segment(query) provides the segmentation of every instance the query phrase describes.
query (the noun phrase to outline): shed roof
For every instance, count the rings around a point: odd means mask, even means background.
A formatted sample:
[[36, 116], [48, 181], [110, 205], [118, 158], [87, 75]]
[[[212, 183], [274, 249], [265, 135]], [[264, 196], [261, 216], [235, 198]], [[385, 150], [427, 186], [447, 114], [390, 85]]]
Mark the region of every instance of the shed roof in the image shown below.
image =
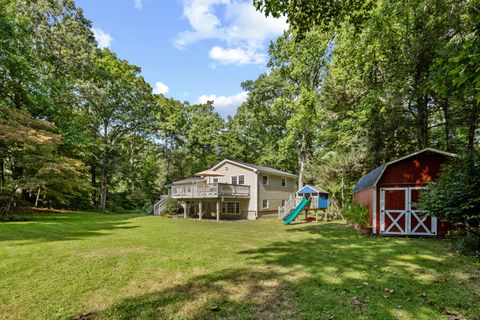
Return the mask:
[[386, 168], [390, 165], [425, 152], [430, 152], [452, 157], [458, 156], [456, 154], [432, 148], [426, 148], [419, 151], [405, 156], [391, 161], [387, 163], [385, 163], [374, 169], [359, 179], [353, 190], [353, 193], [372, 187], [377, 185], [377, 184], [384, 172]]
[[320, 188], [319, 187], [317, 191], [317, 189], [309, 185], [305, 185], [305, 186], [301, 188], [301, 189], [297, 191], [297, 194], [306, 194], [319, 193], [328, 194], [326, 191]]
[[359, 179], [353, 190], [354, 193], [370, 187], [374, 186], [376, 182], [380, 177], [383, 173], [384, 169], [387, 165], [388, 164], [384, 163], [371, 171]]

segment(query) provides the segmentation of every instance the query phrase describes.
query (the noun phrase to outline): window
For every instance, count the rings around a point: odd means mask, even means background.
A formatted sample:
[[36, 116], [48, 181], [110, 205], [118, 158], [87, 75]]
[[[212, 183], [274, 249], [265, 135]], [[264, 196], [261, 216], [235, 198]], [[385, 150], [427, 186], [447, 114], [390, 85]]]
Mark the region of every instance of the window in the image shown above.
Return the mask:
[[245, 179], [244, 175], [239, 175], [237, 176], [232, 176], [231, 178], [232, 184], [236, 184], [243, 185], [245, 184]]
[[213, 183], [218, 183], [218, 178], [213, 178]]
[[262, 177], [262, 184], [264, 185], [268, 185], [269, 183], [269, 177], [265, 175], [263, 176]]
[[231, 214], [240, 214], [240, 203], [238, 202], [224, 202], [222, 208], [222, 213]]
[[287, 179], [286, 178], [282, 178], [281, 182], [282, 186], [282, 187], [286, 187], [287, 185]]
[[268, 209], [269, 207], [269, 200], [263, 200], [263, 206], [262, 204], [263, 209]]

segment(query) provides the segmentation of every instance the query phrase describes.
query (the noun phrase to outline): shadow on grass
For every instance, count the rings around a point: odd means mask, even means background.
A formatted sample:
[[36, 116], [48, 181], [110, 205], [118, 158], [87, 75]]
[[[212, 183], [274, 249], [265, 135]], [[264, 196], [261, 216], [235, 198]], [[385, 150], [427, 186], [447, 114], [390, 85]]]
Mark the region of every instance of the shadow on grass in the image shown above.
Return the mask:
[[461, 319], [478, 317], [480, 310], [477, 292], [478, 278], [474, 284], [463, 281], [462, 275], [474, 270], [476, 266], [462, 266], [460, 262], [447, 255], [444, 241], [437, 240], [385, 238], [371, 238], [362, 236], [338, 224], [323, 224], [289, 229], [286, 233], [305, 233], [308, 237], [275, 242], [259, 248], [237, 252], [249, 261], [249, 267], [208, 272], [204, 275], [190, 278], [151, 293], [126, 299], [107, 310], [92, 314], [92, 318], [143, 319], [185, 318], [190, 319], [360, 319]]
[[99, 312], [88, 314], [88, 318], [129, 319], [293, 319], [295, 310], [293, 298], [281, 282], [277, 280], [280, 276], [273, 272], [253, 271], [249, 269], [226, 269], [219, 272], [201, 276], [194, 277], [183, 283], [171, 286], [156, 292], [124, 300], [110, 309]]
[[130, 220], [138, 216], [133, 215], [119, 214], [81, 213], [67, 213], [65, 214], [36, 214], [30, 215], [29, 221], [5, 222], [0, 224], [0, 241], [22, 241], [16, 245], [40, 242], [74, 240], [95, 236], [100, 236], [111, 230], [138, 228], [130, 224]]

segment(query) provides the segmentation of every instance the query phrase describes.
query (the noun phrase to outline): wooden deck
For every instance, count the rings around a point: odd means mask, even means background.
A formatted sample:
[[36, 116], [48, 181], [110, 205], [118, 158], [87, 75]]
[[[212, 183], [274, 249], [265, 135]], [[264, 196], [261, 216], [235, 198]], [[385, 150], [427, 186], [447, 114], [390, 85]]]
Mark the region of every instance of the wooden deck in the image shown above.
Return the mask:
[[176, 185], [172, 186], [171, 193], [171, 197], [175, 199], [196, 199], [209, 198], [211, 199], [224, 197], [243, 198], [250, 198], [250, 186], [246, 185], [240, 185], [217, 183], [212, 184], [186, 184]]

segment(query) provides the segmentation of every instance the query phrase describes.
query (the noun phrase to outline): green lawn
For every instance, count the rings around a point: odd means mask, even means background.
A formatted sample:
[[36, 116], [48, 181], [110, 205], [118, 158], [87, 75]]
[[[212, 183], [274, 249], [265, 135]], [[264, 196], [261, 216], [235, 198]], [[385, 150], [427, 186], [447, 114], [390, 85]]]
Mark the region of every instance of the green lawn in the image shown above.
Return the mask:
[[455, 254], [446, 240], [385, 238], [364, 237], [338, 223], [300, 224], [286, 227], [274, 220], [223, 222], [181, 220], [139, 215], [105, 215], [93, 213], [37, 215], [27, 222], [0, 223], [0, 319], [7, 319], [217, 319], [480, 319], [480, 263]]

